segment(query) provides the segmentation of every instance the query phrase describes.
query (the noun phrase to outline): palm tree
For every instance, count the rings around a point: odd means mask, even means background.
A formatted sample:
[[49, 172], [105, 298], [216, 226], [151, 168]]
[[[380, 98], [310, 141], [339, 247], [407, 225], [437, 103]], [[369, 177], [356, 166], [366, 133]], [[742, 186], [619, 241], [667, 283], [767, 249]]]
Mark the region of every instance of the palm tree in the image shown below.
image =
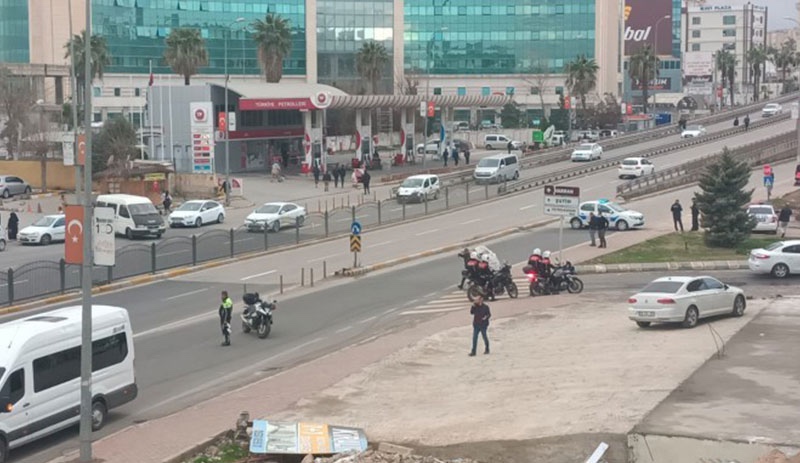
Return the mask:
[[587, 58], [585, 55], [581, 54], [572, 61], [566, 64], [564, 70], [567, 75], [566, 84], [569, 89], [571, 94], [579, 96], [581, 103], [582, 109], [586, 110], [586, 95], [597, 87], [597, 75], [599, 68], [595, 60]]
[[292, 45], [292, 38], [289, 21], [277, 15], [271, 13], [266, 16], [265, 20], [257, 20], [252, 23], [254, 31], [253, 38], [258, 47], [258, 57], [265, 74], [266, 81], [270, 83], [275, 83], [279, 82], [282, 76], [283, 58], [290, 53]]
[[374, 41], [370, 41], [363, 44], [357, 54], [356, 61], [356, 67], [360, 76], [370, 83], [372, 94], [376, 94], [378, 82], [390, 60], [388, 53], [384, 45]]
[[721, 79], [722, 87], [725, 88], [727, 82], [731, 101], [731, 106], [735, 105], [734, 96], [735, 72], [737, 62], [736, 57], [726, 50], [720, 50], [716, 56], [716, 66], [721, 75]]
[[190, 85], [191, 76], [196, 74], [199, 68], [208, 64], [208, 55], [203, 38], [199, 29], [185, 28], [177, 28], [172, 30], [166, 40], [166, 49], [164, 53], [164, 57], [166, 61], [171, 67], [174, 72], [184, 77], [185, 85]]
[[768, 58], [767, 50], [762, 46], [758, 46], [748, 50], [747, 57], [748, 63], [752, 70], [753, 77], [754, 97], [754, 102], [759, 100], [761, 78], [763, 70], [763, 66], [766, 62]]
[[[64, 46], [66, 50], [65, 58], [70, 58], [70, 41], [75, 49], [74, 65], [75, 67], [75, 74], [77, 82], [79, 99], [83, 102], [82, 93], [86, 81], [85, 68], [85, 50], [86, 32], [85, 30], [79, 34], [74, 35]], [[105, 69], [111, 62], [111, 56], [108, 50], [106, 39], [98, 35], [92, 35], [90, 41], [90, 57], [91, 73], [90, 80], [97, 78], [102, 79], [104, 74]]]
[[638, 81], [642, 87], [643, 107], [643, 111], [646, 115], [649, 96], [649, 83], [656, 78], [659, 61], [650, 45], [646, 45], [640, 49], [630, 57], [629, 68], [629, 75], [633, 81]]
[[783, 91], [786, 92], [787, 82], [787, 75], [792, 67], [800, 63], [800, 59], [798, 59], [795, 40], [790, 38], [783, 43], [779, 49], [771, 48], [769, 52], [772, 62], [781, 73], [781, 79], [784, 88]]

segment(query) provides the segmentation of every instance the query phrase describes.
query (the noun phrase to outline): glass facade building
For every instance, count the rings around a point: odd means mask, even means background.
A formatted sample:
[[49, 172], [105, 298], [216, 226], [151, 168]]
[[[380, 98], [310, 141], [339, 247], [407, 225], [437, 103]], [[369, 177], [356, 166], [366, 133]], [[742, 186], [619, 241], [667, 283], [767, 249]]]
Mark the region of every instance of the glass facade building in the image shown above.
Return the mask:
[[[104, 36], [108, 42], [112, 63], [106, 72], [113, 73], [147, 73], [152, 59], [154, 72], [165, 73], [171, 72], [163, 59], [165, 39], [172, 28], [200, 28], [209, 53], [209, 65], [199, 71], [205, 74], [224, 74], [224, 58], [225, 38], [228, 34], [229, 74], [257, 74], [261, 72], [256, 46], [248, 29], [249, 24], [256, 19], [263, 20], [268, 13], [274, 13], [288, 20], [293, 36], [292, 51], [284, 60], [284, 75], [304, 75], [306, 71], [305, 12], [305, 0], [239, 0], [235, 2], [219, 0], [92, 0], [93, 33]], [[237, 18], [245, 18], [244, 22], [236, 23]]]
[[394, 33], [393, 25], [394, 17], [394, 0], [317, 0], [317, 41], [318, 79], [320, 83], [332, 85], [352, 93], [358, 93], [362, 90], [370, 90], [369, 83], [363, 82], [357, 71], [356, 60], [357, 53], [364, 43], [372, 41], [378, 42], [386, 48], [390, 59], [379, 83], [379, 92], [383, 93], [390, 92], [392, 88], [393, 70], [392, 66]]
[[4, 62], [13, 63], [25, 63], [29, 62], [30, 51], [29, 48], [29, 25], [28, 0], [0, 0], [0, 63]]
[[446, 75], [491, 74], [519, 74], [543, 72], [561, 72], [567, 62], [581, 53], [592, 59], [595, 54], [595, 3], [587, 0], [507, 0], [500, 4], [478, 0], [406, 0], [404, 6], [404, 65], [407, 72]]

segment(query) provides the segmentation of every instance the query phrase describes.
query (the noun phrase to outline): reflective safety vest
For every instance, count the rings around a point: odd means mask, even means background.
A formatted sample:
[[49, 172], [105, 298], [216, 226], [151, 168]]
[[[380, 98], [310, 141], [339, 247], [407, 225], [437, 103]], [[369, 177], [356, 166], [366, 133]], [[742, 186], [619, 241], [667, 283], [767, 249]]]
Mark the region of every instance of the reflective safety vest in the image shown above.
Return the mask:
[[222, 301], [222, 306], [225, 309], [232, 309], [233, 307], [233, 302], [231, 298], [229, 297], [228, 297]]

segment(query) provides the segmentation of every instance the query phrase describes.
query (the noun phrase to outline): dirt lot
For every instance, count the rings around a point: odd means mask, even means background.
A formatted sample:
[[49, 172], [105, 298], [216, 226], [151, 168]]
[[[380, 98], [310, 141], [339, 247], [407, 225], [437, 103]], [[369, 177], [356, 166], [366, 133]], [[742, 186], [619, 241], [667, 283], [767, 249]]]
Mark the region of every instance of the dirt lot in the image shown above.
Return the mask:
[[[690, 331], [668, 326], [641, 330], [626, 318], [624, 304], [603, 304], [586, 297], [577, 297], [569, 307], [544, 310], [494, 322], [489, 330], [492, 354], [467, 357], [472, 329], [468, 325], [436, 334], [350, 376], [326, 390], [296, 404], [291, 411], [270, 419], [308, 420], [364, 427], [371, 441], [387, 441], [407, 444], [443, 458], [458, 456], [505, 463], [534, 461], [533, 455], [551, 463], [574, 462], [587, 457], [603, 439], [613, 445], [607, 461], [624, 463], [624, 434], [717, 350], [707, 322]], [[743, 319], [720, 318], [712, 325], [726, 341], [768, 303], [752, 300]], [[492, 309], [499, 314], [505, 304], [526, 304], [525, 299], [495, 302]]]

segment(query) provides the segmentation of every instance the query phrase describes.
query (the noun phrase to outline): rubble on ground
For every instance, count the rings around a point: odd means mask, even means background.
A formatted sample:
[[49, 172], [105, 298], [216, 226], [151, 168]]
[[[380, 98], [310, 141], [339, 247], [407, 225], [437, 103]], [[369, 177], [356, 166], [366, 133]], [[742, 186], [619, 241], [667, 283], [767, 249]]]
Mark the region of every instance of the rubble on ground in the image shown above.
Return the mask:
[[758, 459], [755, 463], [800, 463], [800, 452], [792, 457], [788, 457], [785, 453], [779, 450], [775, 449]]
[[367, 450], [367, 451], [355, 454], [342, 454], [324, 458], [319, 457], [303, 462], [308, 463], [312, 461], [315, 463], [481, 463], [475, 460], [462, 458], [449, 460], [444, 460], [429, 456], [423, 456], [410, 454], [404, 455], [399, 453], [389, 452], [384, 452], [377, 450]]

